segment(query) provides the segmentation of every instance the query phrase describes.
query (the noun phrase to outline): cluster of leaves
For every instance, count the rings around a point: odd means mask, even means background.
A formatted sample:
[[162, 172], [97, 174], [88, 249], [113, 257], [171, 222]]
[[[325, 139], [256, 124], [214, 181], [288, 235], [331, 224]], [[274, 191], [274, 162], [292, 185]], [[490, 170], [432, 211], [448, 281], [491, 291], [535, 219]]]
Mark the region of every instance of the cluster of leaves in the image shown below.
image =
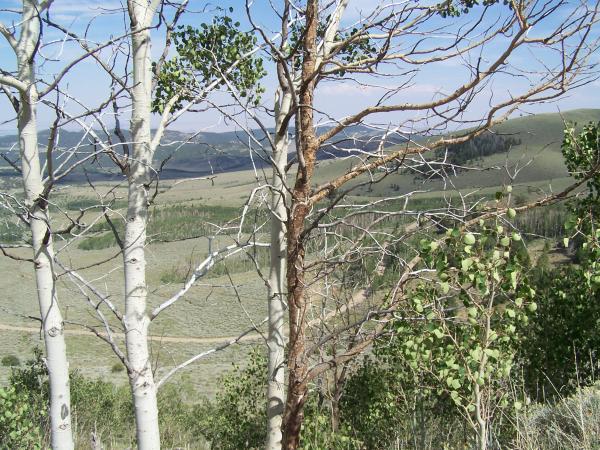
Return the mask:
[[14, 386], [9, 386], [5, 388], [0, 388], [0, 441], [6, 448], [33, 449], [41, 449], [41, 430], [35, 416], [43, 411], [34, 412], [31, 400], [27, 393], [18, 391]]
[[569, 265], [563, 267], [547, 269], [539, 268], [536, 280], [536, 288], [539, 298], [539, 312], [523, 330], [525, 338], [519, 350], [520, 363], [523, 367], [527, 391], [531, 398], [542, 401], [572, 393], [579, 387], [593, 383], [597, 376], [600, 353], [600, 336], [597, 331], [600, 320], [600, 284], [586, 277], [580, 265]]
[[[589, 123], [583, 127], [582, 131], [578, 133], [576, 124], [569, 124], [565, 130], [562, 145], [562, 151], [567, 167], [571, 176], [578, 180], [588, 177], [588, 175], [600, 169], [600, 124]], [[588, 210], [593, 204], [597, 206], [600, 201], [600, 176], [597, 174], [588, 178], [587, 184], [588, 190], [588, 195], [586, 199], [577, 201], [577, 211]]]
[[265, 91], [259, 84], [260, 79], [266, 75], [262, 60], [250, 53], [257, 47], [257, 38], [251, 33], [246, 33], [239, 30], [240, 24], [225, 16], [214, 17], [212, 24], [203, 23], [199, 29], [189, 26], [180, 26], [173, 35], [177, 56], [164, 63], [157, 77], [157, 86], [153, 106], [153, 112], [162, 112], [169, 101], [178, 95], [178, 99], [173, 106], [173, 110], [181, 109], [183, 103], [204, 98], [206, 93], [202, 91], [212, 83], [216, 82], [217, 87], [225, 86], [227, 80], [238, 90], [239, 95], [255, 105], [259, 104], [261, 94]]
[[456, 414], [456, 408], [449, 396], [443, 393], [439, 395], [431, 387], [435, 382], [429, 374], [412, 369], [404, 357], [399, 340], [382, 340], [376, 344], [372, 355], [366, 358], [346, 383], [341, 401], [342, 424], [346, 427], [347, 433], [363, 443], [363, 448], [387, 450], [393, 444], [395, 448], [413, 448], [417, 449], [442, 448], [435, 443], [442, 443], [449, 448], [461, 448], [460, 444], [465, 442], [464, 429], [460, 415]]
[[435, 270], [435, 279], [418, 285], [412, 298], [413, 312], [427, 319], [419, 324], [419, 331], [415, 333], [415, 326], [401, 320], [397, 326], [397, 333], [403, 344], [403, 352], [413, 368], [431, 373], [437, 381], [436, 386], [439, 391], [446, 391], [457, 405], [473, 415], [477, 405], [476, 392], [484, 392], [495, 405], [508, 406], [508, 397], [500, 386], [510, 375], [519, 338], [517, 331], [518, 322], [528, 322], [528, 312], [534, 312], [538, 306], [533, 300], [535, 292], [529, 285], [518, 247], [523, 245], [520, 234], [508, 231], [496, 221], [490, 224], [481, 221], [477, 231], [464, 233], [456, 229], [449, 229], [443, 242], [423, 240], [421, 244], [427, 266]]
[[[49, 395], [48, 374], [42, 353], [39, 348], [35, 348], [33, 358], [27, 361], [22, 367], [14, 368], [7, 386], [0, 389], [0, 448], [29, 450], [47, 448], [49, 444], [49, 419], [47, 411]], [[104, 444], [112, 443], [120, 448], [128, 448], [135, 444], [134, 414], [129, 386], [116, 386], [112, 383], [86, 378], [76, 371], [70, 373], [70, 388], [73, 412], [73, 425], [77, 441], [88, 443], [91, 431], [95, 431]], [[193, 414], [193, 406], [184, 403], [182, 386], [166, 386], [159, 394], [160, 425], [163, 432], [161, 436], [162, 445], [169, 448], [197, 444], [199, 440], [199, 432], [196, 418]]]
[[245, 448], [260, 448], [264, 443], [266, 437], [265, 432], [266, 415], [265, 408], [257, 407], [257, 399], [264, 399], [266, 395], [266, 388], [264, 384], [267, 374], [266, 358], [262, 352], [255, 350], [250, 355], [248, 365], [243, 369], [237, 367], [229, 374], [223, 377], [221, 384], [222, 388], [219, 392], [215, 401], [198, 407], [196, 415], [201, 421], [200, 426], [202, 434], [212, 443], [212, 450], [231, 450]]
[[[480, 4], [479, 0], [446, 0], [436, 6], [440, 15], [445, 18], [450, 17], [458, 17], [462, 14], [468, 14], [471, 9]], [[483, 0], [481, 3], [482, 6], [491, 6], [500, 2], [500, 0]], [[502, 3], [512, 9], [513, 9], [513, 3], [509, 0], [502, 0]]]
[[41, 449], [43, 441], [44, 431], [48, 429], [48, 418], [47, 409], [48, 387], [46, 380], [47, 371], [39, 348], [34, 348], [34, 358], [27, 362], [26, 367], [13, 370], [7, 387], [0, 389], [0, 442], [8, 448]]
[[[363, 29], [353, 28], [352, 30], [343, 32], [338, 31], [333, 39], [334, 43], [338, 43], [347, 42], [337, 54], [340, 61], [345, 65], [352, 65], [373, 57], [378, 54], [378, 49], [368, 37]], [[289, 53], [287, 57], [292, 58], [294, 71], [301, 70], [303, 58], [296, 55], [305, 32], [305, 25], [295, 21], [291, 26], [288, 49]], [[326, 24], [330, 22], [331, 16], [327, 16], [325, 20], [318, 23], [317, 28], [317, 38], [324, 39], [326, 31]], [[337, 75], [343, 77], [347, 71], [341, 66], [336, 72]]]
[[[243, 368], [235, 366], [233, 370], [222, 378], [220, 383], [222, 387], [215, 400], [197, 406], [193, 413], [197, 421], [198, 431], [210, 441], [212, 450], [220, 450], [257, 449], [263, 447], [266, 437], [266, 409], [257, 403], [257, 399], [264, 399], [266, 394], [267, 360], [261, 349], [255, 347], [250, 354], [248, 365]], [[358, 450], [363, 448], [359, 441], [346, 432], [342, 431], [334, 433], [331, 426], [330, 408], [314, 400], [312, 395], [306, 406], [301, 442], [301, 448], [308, 450], [319, 450], [327, 448], [333, 450]]]
[[[587, 195], [583, 198], [579, 198], [570, 203], [571, 214], [565, 225], [565, 229], [574, 239], [575, 244], [578, 248], [577, 260], [582, 263], [580, 268], [588, 286], [591, 282], [600, 283], [600, 230], [598, 226], [598, 220], [600, 216], [600, 124], [590, 123], [584, 127], [578, 135], [575, 130], [575, 123], [565, 128], [562, 150], [569, 173], [577, 180], [587, 179]], [[569, 236], [564, 239], [565, 246], [569, 246]]]

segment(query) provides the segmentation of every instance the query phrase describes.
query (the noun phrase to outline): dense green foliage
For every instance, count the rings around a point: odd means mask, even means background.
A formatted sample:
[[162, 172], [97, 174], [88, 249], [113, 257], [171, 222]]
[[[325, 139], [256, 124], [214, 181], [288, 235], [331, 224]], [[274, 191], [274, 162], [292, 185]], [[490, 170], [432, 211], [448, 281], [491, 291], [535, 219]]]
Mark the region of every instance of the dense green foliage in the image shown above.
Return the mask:
[[167, 104], [174, 99], [173, 110], [180, 109], [184, 102], [198, 102], [204, 100], [208, 92], [221, 86], [228, 85], [238, 91], [240, 97], [247, 97], [249, 102], [257, 106], [260, 100], [260, 94], [265, 90], [258, 85], [260, 79], [266, 75], [262, 60], [254, 55], [258, 38], [253, 34], [239, 31], [240, 23], [226, 16], [219, 16], [214, 18], [211, 24], [202, 23], [200, 29], [189, 26], [180, 26], [173, 36], [177, 55], [172, 59], [164, 63], [157, 75], [158, 81], [153, 107], [155, 112], [162, 112]]
[[[48, 447], [49, 427], [49, 420], [47, 412], [48, 398], [48, 375], [42, 352], [38, 349], [34, 349], [34, 357], [22, 367], [13, 369], [8, 385], [0, 390], [0, 448], [21, 449], [39, 449]], [[71, 373], [70, 379], [74, 429], [78, 448], [87, 447], [92, 431], [106, 448], [126, 448], [135, 444], [135, 432], [133, 410], [129, 386], [116, 386], [110, 382], [85, 378], [76, 371]], [[162, 445], [167, 448], [179, 446], [196, 449], [206, 448], [197, 427], [197, 421], [193, 413], [193, 407], [184, 401], [185, 389], [181, 387], [167, 386], [159, 394], [160, 421], [162, 433]]]
[[600, 142], [597, 124], [588, 124], [578, 135], [572, 125], [566, 129], [563, 144], [563, 153], [569, 170], [575, 179], [587, 181], [587, 193], [569, 204], [571, 214], [565, 224], [563, 245], [570, 250], [573, 263], [554, 267], [539, 263], [536, 273], [540, 312], [527, 330], [528, 337], [522, 350], [522, 356], [529, 393], [534, 398], [541, 399], [557, 397], [574, 392], [577, 387], [592, 384], [597, 377], [600, 352], [600, 339], [598, 332], [600, 321], [600, 233], [597, 220], [600, 209], [600, 175], [596, 172], [600, 159]]
[[580, 267], [568, 266], [555, 269], [540, 270], [536, 284], [538, 297], [539, 313], [535, 315], [526, 331], [527, 337], [520, 351], [529, 395], [540, 400], [549, 399], [571, 393], [580, 386], [593, 383], [598, 373], [598, 363], [600, 355], [600, 336], [597, 329], [600, 324], [600, 283], [591, 283], [585, 277]]
[[[188, 204], [175, 204], [177, 205], [155, 207], [151, 209], [148, 224], [148, 239], [153, 242], [168, 242], [214, 235], [219, 231], [219, 227], [236, 218], [240, 209], [231, 207], [211, 206]], [[102, 221], [92, 227], [91, 232], [99, 234], [89, 236], [79, 244], [79, 248], [85, 250], [97, 250], [118, 245], [113, 232], [108, 222]], [[124, 234], [124, 222], [113, 217], [113, 223], [118, 234], [122, 238]], [[237, 233], [237, 228], [231, 228]]]
[[196, 408], [196, 414], [201, 422], [200, 427], [203, 433], [212, 444], [212, 450], [232, 450], [246, 448], [260, 448], [264, 442], [265, 434], [266, 412], [264, 408], [257, 407], [257, 399], [265, 398], [266, 390], [264, 383], [266, 375], [266, 360], [263, 354], [255, 350], [250, 356], [250, 360], [248, 366], [242, 370], [238, 367], [229, 375], [224, 377], [221, 384], [222, 388], [214, 402], [208, 402]]

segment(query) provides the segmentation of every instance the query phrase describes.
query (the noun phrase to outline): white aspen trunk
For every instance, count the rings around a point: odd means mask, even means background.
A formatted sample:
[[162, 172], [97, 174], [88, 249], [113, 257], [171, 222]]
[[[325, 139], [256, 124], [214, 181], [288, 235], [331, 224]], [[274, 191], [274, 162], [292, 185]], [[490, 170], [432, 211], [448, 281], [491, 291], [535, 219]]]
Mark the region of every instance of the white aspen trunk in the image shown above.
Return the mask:
[[284, 361], [285, 337], [284, 333], [285, 299], [287, 295], [285, 291], [286, 263], [286, 229], [287, 213], [285, 199], [285, 174], [289, 141], [287, 130], [281, 130], [283, 120], [290, 110], [292, 97], [290, 92], [283, 93], [279, 89], [276, 101], [275, 149], [273, 155], [273, 172], [271, 194], [271, 209], [270, 264], [268, 298], [268, 335], [267, 339], [268, 355], [267, 412], [267, 433], [266, 450], [280, 450], [282, 446], [282, 424], [285, 401], [285, 382]]
[[71, 411], [69, 381], [69, 371], [64, 334], [64, 325], [57, 298], [53, 248], [49, 214], [46, 199], [42, 198], [44, 188], [38, 149], [36, 106], [38, 99], [33, 61], [40, 34], [40, 22], [37, 2], [23, 1], [23, 13], [22, 32], [16, 52], [18, 61], [19, 79], [27, 85], [27, 89], [20, 92], [20, 105], [18, 115], [18, 129], [23, 183], [26, 201], [30, 211], [29, 219], [32, 239], [34, 266], [46, 354], [46, 365], [49, 373], [51, 446], [53, 450], [70, 450], [74, 448], [71, 423]]
[[151, 44], [149, 26], [153, 16], [153, 11], [147, 2], [134, 1], [129, 1], [129, 9], [132, 31], [133, 73], [131, 130], [133, 143], [133, 155], [129, 162], [128, 185], [128, 205], [124, 241], [125, 313], [123, 321], [126, 332], [126, 343], [127, 355], [131, 369], [129, 376], [135, 410], [137, 445], [140, 450], [152, 450], [160, 448], [160, 441], [157, 400], [157, 391], [153, 376], [148, 345], [148, 330], [150, 322], [146, 309], [147, 296], [145, 248], [148, 213], [148, 192], [150, 180], [150, 170], [153, 157], [151, 146], [151, 130], [150, 126], [152, 81], [151, 64]]
[[[31, 208], [30, 219], [30, 226], [32, 238], [34, 264], [38, 296], [46, 353], [46, 363], [49, 375], [50, 393], [50, 409], [51, 443], [53, 449], [73, 449], [69, 381], [69, 366], [67, 361], [63, 319], [59, 308], [56, 290], [53, 260], [54, 255], [51, 234], [48, 227], [49, 217], [46, 201], [40, 198], [43, 188], [37, 144], [37, 134], [35, 106], [35, 92], [20, 96], [21, 108], [19, 115], [19, 135], [22, 163], [23, 180], [27, 204]], [[34, 86], [29, 90], [34, 91]]]

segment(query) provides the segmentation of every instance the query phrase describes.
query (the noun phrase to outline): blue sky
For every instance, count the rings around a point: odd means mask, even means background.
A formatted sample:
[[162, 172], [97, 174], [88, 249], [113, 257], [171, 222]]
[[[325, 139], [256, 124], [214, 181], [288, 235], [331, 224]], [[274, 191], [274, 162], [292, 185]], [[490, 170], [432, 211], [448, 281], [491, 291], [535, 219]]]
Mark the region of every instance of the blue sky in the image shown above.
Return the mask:
[[[125, 22], [121, 11], [121, 2], [113, 0], [99, 1], [55, 0], [51, 10], [54, 21], [81, 34], [86, 30], [88, 38], [95, 42], [101, 42], [112, 36], [118, 36], [124, 32]], [[387, 77], [369, 80], [369, 86], [346, 81], [321, 83], [316, 96], [316, 107], [332, 117], [338, 118], [372, 104], [385, 90], [396, 87], [403, 79], [395, 76], [399, 68], [389, 68]], [[435, 64], [423, 69], [407, 88], [394, 97], [394, 102], [420, 102], [430, 100], [453, 89], [466, 79], [467, 72], [460, 59]], [[64, 81], [63, 88], [84, 104], [94, 107], [106, 97], [110, 85], [108, 77], [90, 59], [79, 64]], [[45, 46], [40, 53], [48, 59], [39, 69], [40, 75], [50, 79], [52, 74], [81, 52], [75, 45], [63, 42], [60, 33], [46, 28], [44, 35]], [[553, 112], [577, 108], [600, 108], [600, 84], [597, 80], [591, 85], [571, 92], [559, 101], [526, 108], [527, 112]], [[509, 96], [513, 92], [526, 87], [527, 83], [513, 77], [499, 77], [474, 101], [467, 117], [476, 117], [486, 110], [490, 100]], [[210, 20], [216, 7], [234, 7], [233, 16], [242, 22], [242, 27], [248, 26], [241, 0], [212, 2], [190, 0], [190, 11], [183, 23], [194, 25]], [[186, 131], [210, 130], [215, 131], [230, 128], [215, 111], [185, 115], [172, 128]], [[277, 22], [268, 0], [255, 0], [252, 9], [256, 22], [269, 33], [277, 32]], [[553, 56], [532, 52], [517, 52], [512, 60], [514, 66], [525, 71], [540, 67], [541, 61], [551, 61]], [[382, 3], [369, 0], [351, 0], [344, 23], [347, 27], [359, 19], [360, 13]], [[0, 134], [14, 133], [15, 125], [11, 109], [5, 98], [0, 98]], [[13, 70], [14, 58], [11, 50], [5, 41], [0, 40], [0, 63], [4, 70]], [[275, 82], [272, 66], [267, 63], [269, 73], [262, 83], [267, 89], [264, 99], [265, 105], [272, 105]], [[487, 47], [484, 58], [492, 58], [505, 47], [505, 42], [498, 40]], [[374, 117], [375, 122], [397, 122], [411, 116], [398, 114]], [[40, 107], [40, 127], [47, 127], [53, 117], [47, 109]], [[161, 53], [164, 33], [158, 32], [153, 35], [155, 56]], [[19, 19], [16, 15], [0, 11], [0, 20], [7, 25]], [[0, 7], [15, 8], [20, 4], [15, 0], [0, 0]], [[452, 26], [456, 28], [472, 18], [453, 19]], [[545, 26], [552, 26], [565, 18], [563, 12]], [[80, 108], [71, 100], [65, 106], [74, 113]], [[488, 18], [492, 20], [501, 13], [499, 6]], [[443, 24], [440, 20], [429, 25], [434, 28]], [[226, 102], [225, 96], [217, 96], [215, 100]], [[477, 54], [468, 56], [472, 61], [482, 55]], [[544, 33], [544, 29], [536, 29], [531, 33]], [[108, 112], [104, 119], [111, 122]], [[440, 34], [440, 42], [445, 38]]]

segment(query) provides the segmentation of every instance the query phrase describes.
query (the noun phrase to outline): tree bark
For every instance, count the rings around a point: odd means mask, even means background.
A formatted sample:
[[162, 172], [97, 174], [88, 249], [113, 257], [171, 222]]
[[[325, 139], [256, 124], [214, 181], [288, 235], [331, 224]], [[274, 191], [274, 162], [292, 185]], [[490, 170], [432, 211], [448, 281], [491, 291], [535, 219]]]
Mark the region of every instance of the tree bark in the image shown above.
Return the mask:
[[315, 84], [316, 46], [318, 15], [318, 0], [308, 0], [306, 12], [306, 31], [303, 44], [304, 53], [300, 94], [299, 119], [300, 126], [299, 135], [299, 167], [292, 195], [292, 202], [287, 234], [288, 248], [288, 261], [287, 274], [289, 321], [288, 384], [288, 389], [284, 417], [283, 447], [287, 450], [297, 449], [300, 442], [300, 434], [308, 388], [306, 377], [308, 369], [305, 353], [307, 300], [305, 294], [304, 249], [304, 222], [310, 210], [310, 186], [315, 165], [318, 143], [314, 128], [313, 97]]
[[49, 376], [50, 400], [50, 423], [51, 447], [56, 450], [69, 450], [74, 448], [71, 423], [71, 411], [69, 381], [69, 371], [64, 334], [64, 325], [57, 299], [53, 244], [47, 200], [44, 196], [44, 186], [39, 156], [38, 145], [36, 108], [38, 96], [35, 80], [34, 58], [40, 35], [40, 20], [37, 2], [23, 1], [23, 16], [21, 36], [16, 51], [18, 62], [18, 78], [27, 85], [27, 89], [20, 92], [20, 99], [18, 115], [18, 130], [23, 184], [29, 215], [37, 290], [46, 354], [46, 364]]
[[267, 412], [267, 433], [266, 450], [280, 450], [282, 445], [282, 424], [285, 399], [285, 389], [284, 356], [285, 344], [284, 325], [285, 303], [284, 297], [286, 266], [286, 239], [285, 239], [287, 216], [285, 189], [285, 181], [287, 158], [289, 143], [287, 128], [283, 122], [290, 110], [292, 96], [289, 90], [283, 91], [279, 89], [276, 101], [275, 149], [272, 157], [273, 171], [271, 193], [271, 210], [270, 267], [268, 289], [268, 335], [267, 339], [268, 355]]
[[128, 206], [123, 247], [125, 287], [125, 313], [123, 320], [125, 330], [127, 355], [131, 369], [129, 376], [135, 412], [137, 444], [140, 450], [159, 449], [160, 445], [157, 398], [157, 391], [152, 371], [148, 343], [148, 331], [150, 320], [146, 310], [147, 300], [146, 266], [145, 251], [149, 196], [149, 185], [151, 181], [151, 167], [153, 156], [151, 145], [151, 130], [150, 125], [152, 82], [151, 61], [151, 41], [149, 27], [154, 14], [147, 2], [141, 2], [130, 0], [128, 4], [131, 23], [133, 59], [133, 72], [131, 132], [133, 141], [131, 158], [128, 168]]

